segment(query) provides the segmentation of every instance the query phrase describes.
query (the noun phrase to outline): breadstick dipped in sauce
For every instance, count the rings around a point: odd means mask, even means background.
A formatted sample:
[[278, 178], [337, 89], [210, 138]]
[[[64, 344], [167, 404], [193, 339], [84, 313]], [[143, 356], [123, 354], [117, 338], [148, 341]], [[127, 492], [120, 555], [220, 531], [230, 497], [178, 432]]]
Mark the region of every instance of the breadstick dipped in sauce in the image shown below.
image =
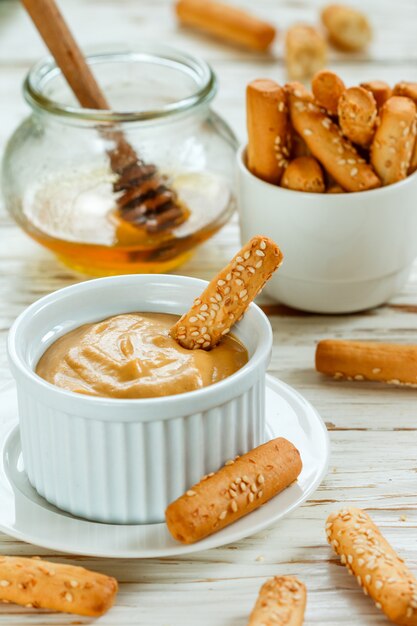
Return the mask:
[[218, 531], [253, 511], [285, 489], [297, 479], [302, 469], [300, 454], [293, 444], [284, 438], [278, 438], [268, 442], [233, 460], [228, 461], [222, 468], [212, 475], [203, 478], [200, 482], [189, 489], [185, 494], [169, 505], [166, 511], [166, 521], [168, 529], [176, 540], [186, 544], [191, 544]]
[[255, 236], [244, 246], [232, 260], [209, 284], [202, 294], [196, 298], [190, 310], [181, 317], [171, 329], [170, 334], [182, 347], [189, 349], [199, 349], [210, 350], [229, 332], [231, 328], [241, 317], [275, 270], [279, 267], [283, 259], [283, 255], [277, 245], [269, 238], [262, 236]]

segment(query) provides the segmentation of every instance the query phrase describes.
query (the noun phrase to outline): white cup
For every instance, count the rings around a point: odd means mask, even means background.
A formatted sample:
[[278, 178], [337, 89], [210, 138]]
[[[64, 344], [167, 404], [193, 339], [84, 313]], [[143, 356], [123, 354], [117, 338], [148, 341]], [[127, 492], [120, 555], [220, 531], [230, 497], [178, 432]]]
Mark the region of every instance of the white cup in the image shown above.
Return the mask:
[[83, 282], [55, 292], [35, 302], [18, 317], [9, 333], [8, 348], [10, 364], [17, 386], [20, 431], [25, 468], [32, 486], [50, 503], [77, 516], [108, 523], [150, 523], [163, 521], [166, 507], [204, 475], [216, 470], [229, 459], [247, 452], [265, 441], [265, 374], [272, 348], [272, 332], [268, 319], [256, 305], [251, 304], [243, 319], [232, 330], [248, 349], [249, 361], [242, 368], [227, 378], [208, 387], [173, 396], [138, 399], [116, 399], [83, 395], [54, 386], [38, 376], [34, 370], [41, 355], [58, 338], [83, 324], [121, 313], [136, 311], [183, 314], [207, 285], [206, 281], [180, 276], [156, 275], [127, 275]]
[[252, 174], [246, 167], [245, 156], [246, 150], [243, 146], [237, 154], [237, 185], [242, 243], [259, 233], [269, 236], [280, 246], [284, 255], [283, 265], [267, 284], [266, 293], [288, 306], [317, 313], [349, 313], [377, 306], [385, 302], [401, 289], [408, 276], [417, 253], [417, 173], [394, 185], [358, 193], [320, 194], [292, 191], [263, 181]]

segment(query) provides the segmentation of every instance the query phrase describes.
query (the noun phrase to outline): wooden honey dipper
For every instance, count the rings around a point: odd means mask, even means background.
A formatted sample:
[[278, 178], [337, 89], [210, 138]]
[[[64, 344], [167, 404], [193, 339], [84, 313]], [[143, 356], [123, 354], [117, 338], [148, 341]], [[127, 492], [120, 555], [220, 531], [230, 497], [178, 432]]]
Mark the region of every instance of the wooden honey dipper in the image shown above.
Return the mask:
[[[165, 180], [159, 173], [155, 165], [146, 163], [138, 156], [133, 148], [127, 141], [122, 132], [114, 126], [100, 132], [115, 143], [115, 147], [108, 150], [111, 168], [119, 176], [113, 187], [115, 192], [122, 192], [117, 201], [119, 213], [121, 218], [136, 225], [143, 227], [150, 233], [156, 233], [174, 228], [186, 220], [189, 212], [178, 202], [176, 192], [168, 187]], [[21, 0], [40, 34], [82, 107], [92, 109], [111, 110], [108, 103], [71, 32], [54, 0]]]

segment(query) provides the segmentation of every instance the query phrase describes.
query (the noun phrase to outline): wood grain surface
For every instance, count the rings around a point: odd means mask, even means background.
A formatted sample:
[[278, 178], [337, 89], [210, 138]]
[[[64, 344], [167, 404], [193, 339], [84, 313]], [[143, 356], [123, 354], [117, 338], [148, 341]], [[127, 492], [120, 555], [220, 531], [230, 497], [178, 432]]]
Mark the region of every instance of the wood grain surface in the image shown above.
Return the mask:
[[[387, 624], [386, 619], [360, 591], [354, 579], [337, 562], [326, 543], [323, 526], [329, 512], [347, 503], [366, 508], [413, 570], [417, 573], [417, 391], [367, 383], [356, 384], [325, 379], [313, 370], [315, 342], [326, 337], [417, 342], [417, 266], [403, 290], [385, 306], [365, 313], [345, 316], [318, 316], [297, 312], [280, 305], [263, 300], [274, 330], [274, 348], [269, 372], [298, 389], [321, 412], [330, 432], [332, 454], [329, 474], [312, 499], [276, 526], [236, 544], [182, 558], [129, 561], [85, 558], [54, 554], [0, 534], [0, 554], [44, 555], [49, 558], [79, 564], [116, 576], [121, 584], [117, 605], [98, 623], [110, 626], [244, 626], [261, 584], [272, 575], [295, 574], [308, 586], [306, 624], [372, 626]], [[127, 47], [151, 37], [209, 59], [219, 77], [220, 91], [213, 106], [228, 120], [243, 141], [245, 135], [243, 97], [245, 84], [255, 77], [271, 77], [281, 81], [285, 79], [282, 54], [284, 28], [297, 21], [316, 23], [321, 2], [317, 0], [242, 0], [238, 2], [272, 21], [281, 33], [270, 57], [240, 51], [176, 26], [170, 0], [61, 0], [60, 5], [85, 50]], [[59, 265], [52, 255], [27, 239], [0, 207], [0, 387], [10, 380], [5, 351], [7, 329], [24, 307], [45, 294], [81, 279]], [[416, 0], [364, 0], [352, 3], [367, 10], [375, 30], [375, 39], [367, 54], [346, 55], [331, 51], [330, 64], [348, 84], [380, 78], [392, 83], [402, 79], [417, 80], [417, 48], [415, 44]], [[0, 0], [0, 147], [28, 110], [21, 96], [21, 82], [30, 65], [45, 52], [39, 39], [18, 1]], [[180, 272], [209, 279], [239, 247], [237, 218], [206, 244]], [[0, 623], [8, 626], [90, 624], [89, 619], [6, 605], [0, 607]]]

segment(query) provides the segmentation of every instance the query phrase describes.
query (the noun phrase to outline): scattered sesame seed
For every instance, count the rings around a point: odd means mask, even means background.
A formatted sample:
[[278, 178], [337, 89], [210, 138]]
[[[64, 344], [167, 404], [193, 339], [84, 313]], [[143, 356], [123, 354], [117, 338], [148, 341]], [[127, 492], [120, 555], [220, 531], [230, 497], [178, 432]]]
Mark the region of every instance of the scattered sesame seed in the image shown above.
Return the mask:
[[79, 584], [78, 581], [74, 580], [71, 580], [70, 583], [71, 587], [76, 588], [80, 585]]
[[188, 490], [186, 493], [186, 495], [191, 497], [196, 495], [196, 492], [192, 490]]
[[67, 592], [64, 597], [67, 602], [72, 602], [73, 600], [73, 595], [71, 593]]
[[220, 513], [219, 518], [220, 520], [224, 520], [225, 519], [227, 515], [227, 511], [224, 511]]
[[10, 581], [6, 580], [0, 580], [0, 586], [3, 587], [7, 587], [11, 585]]
[[311, 129], [305, 128], [307, 129], [304, 129], [303, 133], [305, 136], [309, 136], [313, 135], [313, 133]]
[[358, 173], [358, 168], [355, 167], [351, 169], [350, 173], [352, 177], [355, 177]]
[[234, 464], [234, 460], [230, 459], [225, 462], [225, 466], [229, 466], [233, 464]]

